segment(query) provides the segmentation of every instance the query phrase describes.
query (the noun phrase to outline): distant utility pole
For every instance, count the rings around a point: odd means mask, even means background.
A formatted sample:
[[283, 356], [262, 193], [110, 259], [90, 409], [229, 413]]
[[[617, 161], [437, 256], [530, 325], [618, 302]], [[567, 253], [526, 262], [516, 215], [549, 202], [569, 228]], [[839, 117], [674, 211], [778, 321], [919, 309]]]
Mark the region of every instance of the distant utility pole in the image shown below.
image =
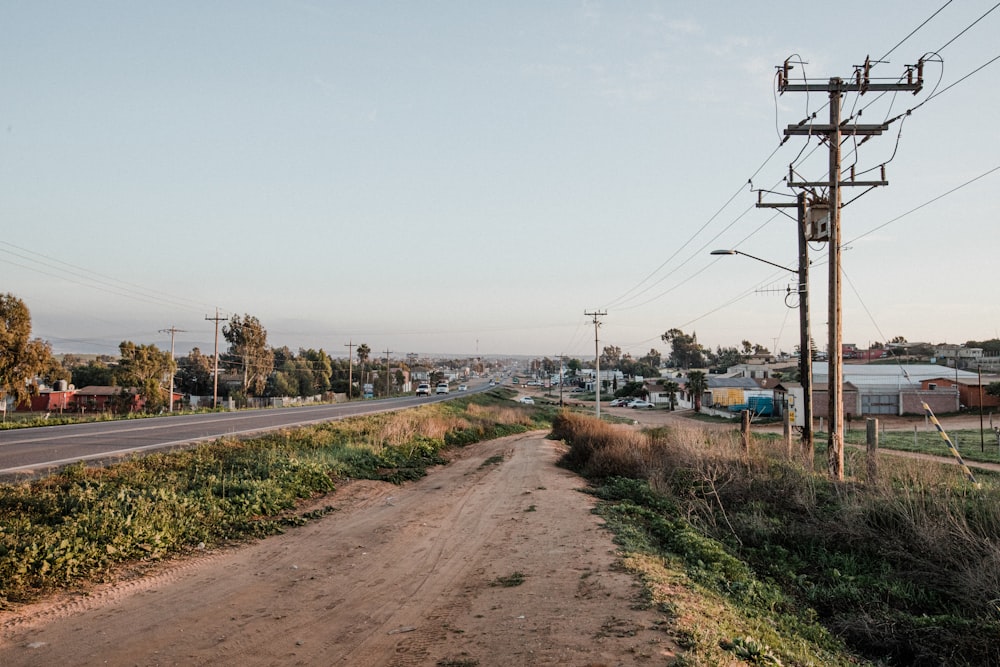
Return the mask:
[[[174, 357], [174, 337], [175, 333], [186, 332], [185, 330], [179, 330], [172, 326], [168, 329], [160, 330], [158, 331], [162, 333], [171, 333], [171, 361], [173, 367]], [[174, 411], [174, 380], [175, 372], [174, 368], [171, 368], [170, 380], [169, 409], [171, 413]]]
[[785, 136], [817, 136], [828, 145], [829, 153], [829, 171], [827, 181], [795, 181], [794, 166], [790, 166], [788, 186], [794, 188], [826, 188], [827, 225], [811, 216], [810, 240], [827, 240], [829, 244], [829, 352], [829, 410], [828, 471], [834, 479], [843, 480], [844, 455], [843, 428], [844, 423], [841, 276], [841, 187], [874, 187], [888, 185], [885, 175], [885, 165], [881, 165], [881, 180], [857, 181], [852, 166], [849, 180], [841, 181], [841, 143], [844, 136], [862, 136], [866, 140], [887, 130], [889, 123], [867, 125], [841, 120], [841, 106], [843, 95], [849, 92], [865, 93], [869, 91], [918, 92], [922, 87], [923, 59], [914, 66], [908, 66], [904, 80], [887, 83], [873, 83], [870, 76], [871, 62], [867, 57], [863, 66], [856, 67], [854, 81], [849, 83], [838, 77], [830, 78], [828, 82], [814, 82], [790, 83], [789, 71], [793, 67], [787, 60], [778, 69], [778, 87], [780, 92], [826, 92], [829, 96], [830, 115], [828, 124], [800, 123], [788, 126], [784, 132]]
[[600, 363], [599, 342], [598, 331], [600, 324], [599, 318], [607, 315], [607, 311], [599, 311], [587, 312], [585, 311], [584, 315], [593, 317], [595, 336], [595, 356], [596, 378], [596, 409], [595, 414], [598, 419], [600, 419], [601, 383], [600, 372]]
[[392, 351], [388, 349], [384, 351], [386, 358], [386, 397], [388, 398], [390, 394], [390, 379], [389, 360], [389, 356]]
[[348, 344], [344, 344], [349, 348], [349, 373], [348, 394], [348, 398], [350, 402], [352, 395], [352, 384], [353, 362], [353, 343], [351, 338]]
[[205, 316], [205, 321], [215, 321], [215, 349], [214, 356], [213, 389], [213, 409], [217, 409], [218, 389], [219, 355], [219, 322], [227, 319], [219, 316], [217, 307], [215, 317]]

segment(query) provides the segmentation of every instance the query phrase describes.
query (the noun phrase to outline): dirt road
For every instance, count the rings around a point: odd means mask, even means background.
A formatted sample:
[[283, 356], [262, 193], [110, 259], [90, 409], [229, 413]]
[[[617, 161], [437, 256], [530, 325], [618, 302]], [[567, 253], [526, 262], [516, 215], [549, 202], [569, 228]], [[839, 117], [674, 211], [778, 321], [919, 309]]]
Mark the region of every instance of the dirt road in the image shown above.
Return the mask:
[[356, 481], [314, 504], [334, 506], [338, 511], [274, 538], [157, 567], [153, 574], [0, 614], [0, 665], [441, 665], [464, 666], [664, 664], [675, 648], [659, 626], [656, 612], [634, 608], [639, 591], [630, 576], [615, 569], [615, 550], [577, 476], [555, 466], [561, 445], [534, 433], [477, 444], [459, 451], [455, 460], [416, 483], [400, 486]]

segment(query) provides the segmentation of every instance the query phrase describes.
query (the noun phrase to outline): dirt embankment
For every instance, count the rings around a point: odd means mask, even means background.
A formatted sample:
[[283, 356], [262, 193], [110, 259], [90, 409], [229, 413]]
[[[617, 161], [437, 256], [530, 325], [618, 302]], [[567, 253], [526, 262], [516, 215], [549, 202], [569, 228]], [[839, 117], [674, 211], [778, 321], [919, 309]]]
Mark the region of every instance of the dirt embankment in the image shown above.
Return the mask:
[[631, 577], [617, 570], [613, 541], [592, 513], [592, 497], [580, 492], [582, 480], [555, 465], [561, 446], [536, 433], [481, 443], [461, 450], [454, 461], [418, 482], [402, 486], [356, 481], [315, 504], [336, 506], [337, 511], [288, 533], [245, 546], [159, 566], [152, 574], [0, 614], [0, 664], [7, 665], [601, 665], [662, 664], [675, 648], [659, 628], [656, 614], [635, 604], [639, 591]]

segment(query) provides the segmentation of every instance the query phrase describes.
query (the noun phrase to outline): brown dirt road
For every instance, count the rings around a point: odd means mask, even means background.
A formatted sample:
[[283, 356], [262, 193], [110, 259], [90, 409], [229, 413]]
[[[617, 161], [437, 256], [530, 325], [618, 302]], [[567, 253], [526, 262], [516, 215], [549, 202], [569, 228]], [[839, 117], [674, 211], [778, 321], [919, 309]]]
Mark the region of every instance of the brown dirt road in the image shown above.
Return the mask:
[[[270, 539], [157, 566], [151, 573], [0, 614], [0, 665], [35, 665], [439, 665], [464, 666], [664, 664], [675, 649], [657, 614], [636, 604], [639, 590], [630, 576], [618, 570], [612, 539], [592, 512], [593, 498], [580, 492], [584, 481], [555, 465], [562, 446], [534, 433], [476, 444], [458, 451], [450, 464], [434, 470], [421, 481], [400, 486], [358, 480], [311, 504], [315, 507], [333, 505], [338, 511]], [[501, 454], [503, 463], [484, 463]]]

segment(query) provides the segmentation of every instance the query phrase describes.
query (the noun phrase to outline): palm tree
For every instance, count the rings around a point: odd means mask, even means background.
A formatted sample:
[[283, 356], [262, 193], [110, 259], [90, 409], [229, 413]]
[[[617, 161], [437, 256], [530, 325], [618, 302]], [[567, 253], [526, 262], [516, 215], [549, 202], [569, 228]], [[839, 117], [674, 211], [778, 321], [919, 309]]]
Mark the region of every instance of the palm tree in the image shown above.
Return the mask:
[[662, 383], [665, 392], [668, 396], [669, 408], [672, 412], [676, 406], [676, 399], [679, 388], [679, 384], [671, 380], [668, 380]]
[[707, 381], [704, 371], [690, 371], [688, 375], [688, 381], [687, 385], [689, 393], [693, 396], [694, 408], [695, 412], [700, 412], [702, 396], [707, 389]]
[[365, 370], [365, 365], [370, 356], [371, 348], [365, 343], [359, 344], [356, 351], [358, 359], [358, 363], [362, 366], [362, 385], [364, 385], [366, 381]]

